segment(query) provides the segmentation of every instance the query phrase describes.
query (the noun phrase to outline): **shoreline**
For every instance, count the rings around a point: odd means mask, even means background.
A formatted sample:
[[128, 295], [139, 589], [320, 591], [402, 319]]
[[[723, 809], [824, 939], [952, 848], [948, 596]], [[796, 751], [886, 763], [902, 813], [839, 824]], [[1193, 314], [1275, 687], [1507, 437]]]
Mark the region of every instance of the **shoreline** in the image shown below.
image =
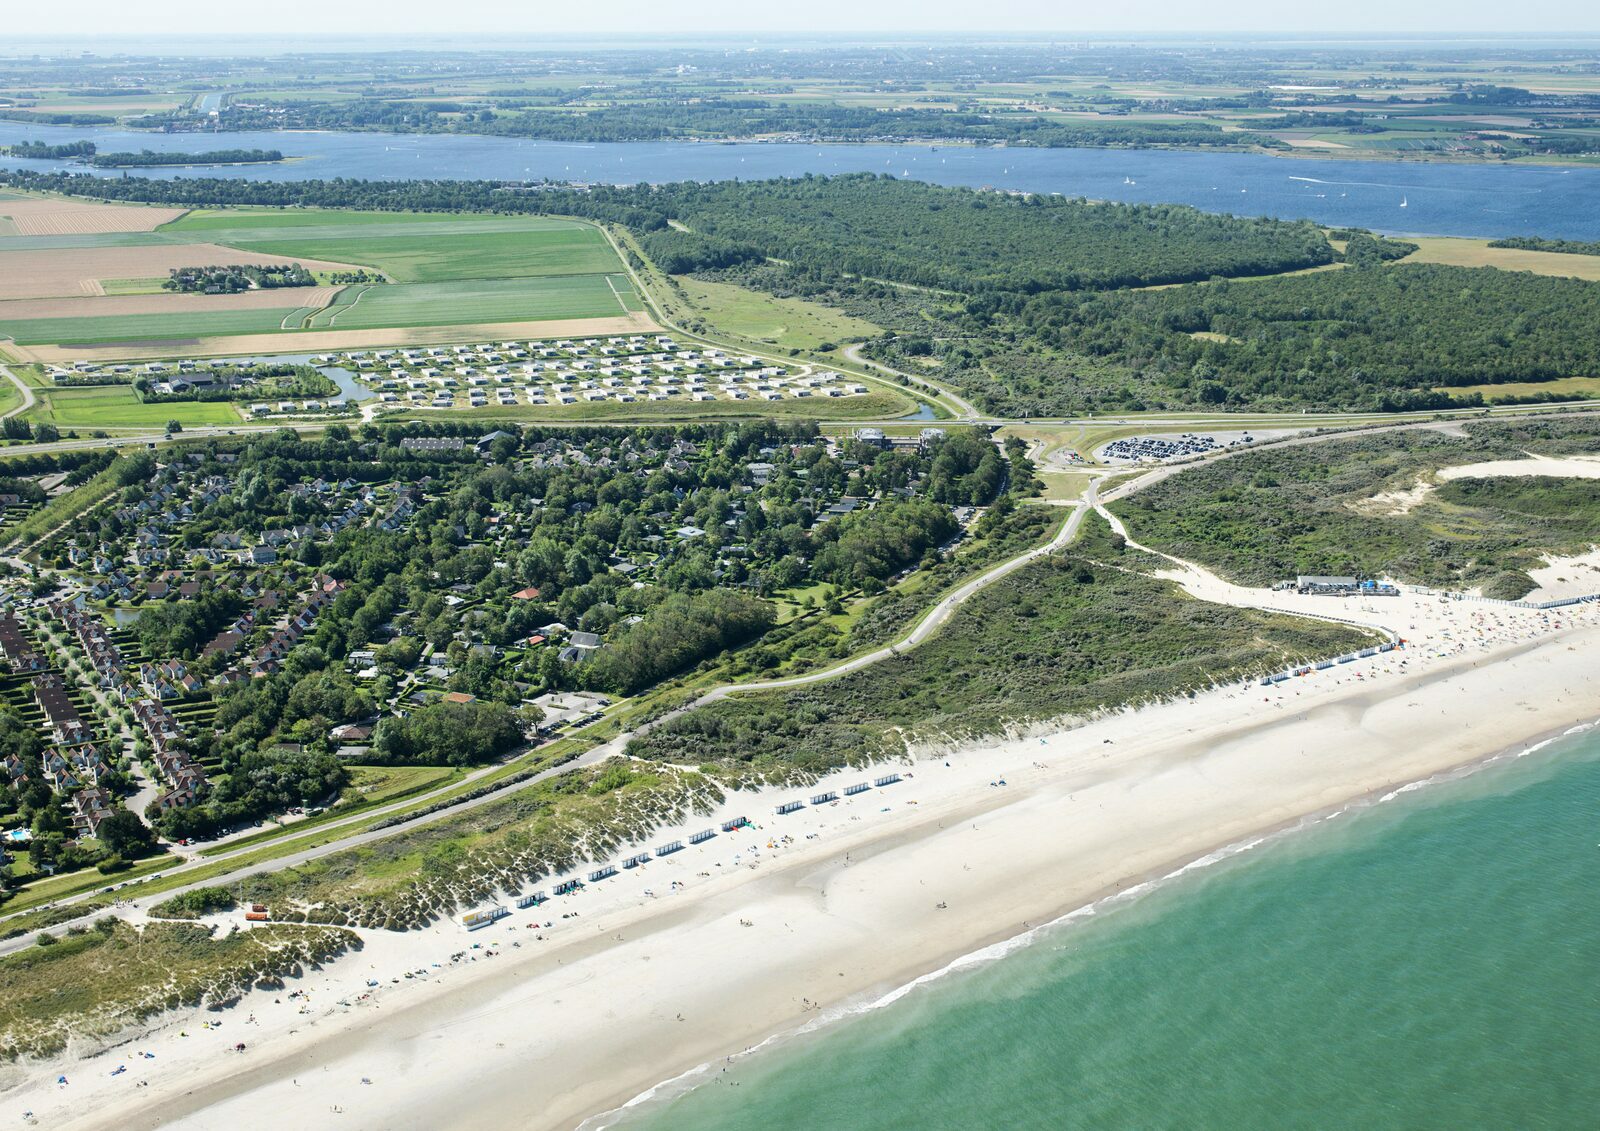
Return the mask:
[[[1600, 653], [1600, 607], [1586, 606], [1577, 617], [1406, 596], [1382, 606], [1413, 647], [1266, 689], [1236, 684], [1184, 700], [1106, 715], [1070, 729], [924, 753], [900, 785], [785, 818], [758, 817], [768, 853], [723, 839], [651, 863], [651, 882], [674, 890], [642, 899], [627, 890], [641, 875], [610, 879], [557, 909], [536, 943], [515, 924], [469, 937], [498, 940], [500, 961], [440, 969], [417, 985], [383, 986], [333, 1010], [281, 1008], [253, 993], [230, 1012], [184, 1011], [92, 1059], [55, 1062], [75, 1075], [70, 1090], [48, 1087], [55, 1066], [25, 1065], [7, 1094], [62, 1127], [267, 1126], [261, 1114], [315, 1120], [333, 1104], [370, 1127], [467, 1127], [502, 1118], [521, 1126], [574, 1127], [659, 1090], [716, 1060], [875, 1003], [990, 948], [1024, 946], [1028, 932], [1278, 834], [1463, 767], [1486, 763], [1600, 717], [1600, 690], [1582, 677]], [[367, 935], [371, 970], [471, 946], [465, 932], [451, 922], [401, 936]], [[232, 1030], [244, 1012], [264, 1013], [247, 1059], [221, 1055], [223, 1038], [179, 1039], [176, 1029], [218, 1017]], [[134, 1074], [106, 1079], [117, 1057], [140, 1044], [163, 1051], [137, 1093]], [[342, 961], [295, 984], [336, 994], [367, 974]], [[796, 789], [732, 795], [722, 810], [749, 812]], [[583, 909], [576, 923], [553, 918], [565, 907]]]
[[[1177, 858], [1140, 876], [1132, 876], [1081, 901], [1064, 906], [1052, 918], [1016, 933], [1000, 935], [953, 956], [937, 967], [918, 973], [873, 999], [841, 1002], [824, 1016], [796, 1027], [772, 1031], [756, 1044], [726, 1058], [731, 1063], [769, 1052], [790, 1041], [805, 1039], [839, 1024], [891, 1005], [914, 992], [968, 970], [981, 968], [1044, 940], [1048, 936], [1128, 902], [1136, 901], [1191, 873], [1210, 868], [1319, 827], [1348, 813], [1363, 811], [1421, 790], [1467, 779], [1502, 764], [1511, 765], [1565, 738], [1574, 738], [1600, 728], [1600, 715], [1589, 722], [1551, 730], [1499, 751], [1483, 755], [1392, 788], [1377, 788], [1333, 806], [1284, 821], [1190, 856]], [[636, 1115], [639, 1109], [666, 1103], [699, 1087], [697, 1079], [716, 1066], [713, 1061], [699, 1064], [654, 1085], [610, 1109], [594, 1113], [577, 1125], [576, 1131], [605, 1131]]]

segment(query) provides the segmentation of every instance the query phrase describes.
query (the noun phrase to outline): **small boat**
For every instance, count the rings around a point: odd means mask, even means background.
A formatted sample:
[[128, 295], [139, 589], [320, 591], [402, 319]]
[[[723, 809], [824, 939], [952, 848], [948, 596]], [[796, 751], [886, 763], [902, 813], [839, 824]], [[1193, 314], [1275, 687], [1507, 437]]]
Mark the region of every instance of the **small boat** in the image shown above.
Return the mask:
[[1404, 196], [1400, 202], [1399, 207], [1403, 208], [1408, 207], [1408, 201]]

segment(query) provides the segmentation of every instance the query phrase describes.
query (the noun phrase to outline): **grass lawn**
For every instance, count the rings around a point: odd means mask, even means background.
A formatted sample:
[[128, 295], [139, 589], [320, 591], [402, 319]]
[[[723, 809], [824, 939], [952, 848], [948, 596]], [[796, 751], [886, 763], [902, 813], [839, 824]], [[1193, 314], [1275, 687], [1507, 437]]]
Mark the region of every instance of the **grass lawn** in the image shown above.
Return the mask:
[[414, 766], [350, 766], [350, 782], [336, 807], [342, 812], [347, 811], [351, 804], [375, 805], [396, 800], [464, 775], [462, 771], [448, 767]]
[[1062, 472], [1035, 470], [1044, 487], [1041, 498], [1047, 501], [1066, 501], [1075, 502], [1082, 498], [1084, 492], [1093, 477], [1087, 473], [1068, 471]]
[[877, 335], [883, 331], [876, 325], [821, 305], [798, 299], [776, 297], [735, 285], [702, 281], [691, 277], [681, 276], [675, 279], [694, 306], [719, 331], [771, 346], [813, 350], [824, 344]]
[[38, 403], [26, 414], [29, 419], [50, 422], [59, 428], [162, 427], [172, 419], [187, 425], [225, 425], [238, 423], [241, 417], [231, 404], [225, 402], [142, 404], [130, 386], [118, 385], [44, 390], [38, 394]]
[[[101, 888], [123, 884], [165, 869], [180, 862], [175, 856], [165, 853], [138, 862], [124, 871], [108, 876], [93, 868], [88, 868], [75, 872], [42, 878], [28, 883], [3, 905], [4, 912], [8, 914], [21, 911], [60, 899]], [[19, 861], [26, 866], [26, 856]]]

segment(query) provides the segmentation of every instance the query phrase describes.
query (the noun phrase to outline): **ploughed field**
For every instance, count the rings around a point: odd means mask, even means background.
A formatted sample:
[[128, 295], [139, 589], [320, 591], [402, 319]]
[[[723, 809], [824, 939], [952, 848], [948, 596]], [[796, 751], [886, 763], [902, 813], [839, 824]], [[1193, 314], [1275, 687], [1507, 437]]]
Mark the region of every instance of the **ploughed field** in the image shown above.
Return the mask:
[[[540, 217], [256, 209], [195, 212], [13, 196], [0, 204], [0, 333], [24, 359], [67, 361], [81, 357], [148, 356], [165, 351], [226, 353], [313, 345], [295, 334], [362, 331], [394, 345], [448, 337], [454, 327], [514, 326], [531, 336], [545, 323], [578, 324], [597, 319], [596, 328], [650, 329], [641, 300], [603, 233], [585, 223]], [[227, 265], [285, 265], [297, 263], [313, 273], [319, 285], [248, 290], [233, 294], [169, 293], [158, 282], [176, 268]]]

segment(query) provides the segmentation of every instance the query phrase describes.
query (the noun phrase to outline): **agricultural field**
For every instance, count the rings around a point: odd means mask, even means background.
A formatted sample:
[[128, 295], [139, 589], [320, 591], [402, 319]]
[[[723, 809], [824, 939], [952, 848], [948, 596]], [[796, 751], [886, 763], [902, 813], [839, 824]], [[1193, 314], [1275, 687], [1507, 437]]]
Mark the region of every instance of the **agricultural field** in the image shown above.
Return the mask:
[[1440, 237], [1409, 237], [1408, 241], [1420, 247], [1403, 261], [1409, 263], [1425, 262], [1468, 267], [1491, 266], [1506, 270], [1593, 280], [1600, 280], [1600, 256], [1594, 256], [1517, 248], [1493, 248], [1487, 240]]
[[616, 316], [621, 289], [632, 290], [625, 276], [586, 275], [566, 278], [529, 278], [478, 280], [393, 286], [383, 284], [348, 288], [332, 305], [313, 314], [305, 323], [307, 329], [373, 329], [397, 327], [533, 321]]
[[[54, 361], [332, 348], [455, 340], [482, 336], [483, 327], [514, 326], [519, 336], [533, 336], [546, 323], [552, 333], [568, 332], [572, 324], [596, 319], [595, 332], [653, 330], [642, 301], [604, 235], [592, 225], [554, 218], [264, 209], [184, 211], [12, 195], [0, 202], [0, 332], [25, 359]], [[234, 294], [168, 293], [160, 284], [176, 268], [239, 264], [304, 265], [323, 286], [244, 290]], [[328, 332], [363, 332], [360, 339], [329, 340]], [[298, 341], [274, 341], [296, 333], [307, 336]]]
[[175, 236], [193, 233], [199, 238], [262, 253], [298, 260], [337, 260], [377, 268], [396, 282], [419, 283], [471, 279], [603, 274], [620, 268], [604, 236], [594, 227], [574, 222], [540, 218], [506, 218], [486, 215], [470, 219], [408, 216], [388, 213], [330, 213], [297, 211], [288, 213], [210, 213], [186, 217], [164, 229]]

